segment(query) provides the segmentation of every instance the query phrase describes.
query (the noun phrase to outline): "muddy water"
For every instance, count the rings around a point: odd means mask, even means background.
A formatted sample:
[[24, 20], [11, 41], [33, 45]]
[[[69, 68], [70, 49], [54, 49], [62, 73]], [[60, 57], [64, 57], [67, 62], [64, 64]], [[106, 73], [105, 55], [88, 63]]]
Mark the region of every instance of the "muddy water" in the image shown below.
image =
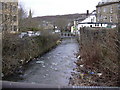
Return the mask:
[[77, 41], [74, 39], [64, 39], [60, 45], [59, 45], [51, 51], [40, 57], [35, 60], [31, 61], [27, 66], [27, 68], [24, 73], [21, 77], [22, 77], [22, 80], [18, 79], [17, 78], [17, 82], [35, 83], [43, 84], [56, 85], [64, 86], [68, 86], [69, 82], [69, 79], [71, 75], [71, 72], [73, 72], [73, 68], [77, 67], [76, 66], [74, 62], [77, 60], [76, 55], [75, 55], [78, 51], [79, 50]]

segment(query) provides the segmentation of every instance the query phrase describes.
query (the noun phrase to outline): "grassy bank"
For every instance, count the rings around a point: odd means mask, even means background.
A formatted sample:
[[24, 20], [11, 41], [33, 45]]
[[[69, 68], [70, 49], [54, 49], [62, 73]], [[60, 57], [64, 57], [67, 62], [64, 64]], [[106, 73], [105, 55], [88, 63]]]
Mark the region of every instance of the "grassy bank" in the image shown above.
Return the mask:
[[40, 36], [34, 37], [28, 37], [22, 38], [22, 39], [17, 36], [18, 35], [5, 34], [3, 38], [3, 53], [2, 57], [3, 55], [2, 66], [2, 72], [4, 76], [7, 76], [14, 73], [16, 69], [25, 64], [26, 63], [27, 63], [34, 58], [39, 56], [51, 49], [53, 47], [57, 45], [58, 43], [59, 37], [57, 35], [53, 34], [45, 34]]

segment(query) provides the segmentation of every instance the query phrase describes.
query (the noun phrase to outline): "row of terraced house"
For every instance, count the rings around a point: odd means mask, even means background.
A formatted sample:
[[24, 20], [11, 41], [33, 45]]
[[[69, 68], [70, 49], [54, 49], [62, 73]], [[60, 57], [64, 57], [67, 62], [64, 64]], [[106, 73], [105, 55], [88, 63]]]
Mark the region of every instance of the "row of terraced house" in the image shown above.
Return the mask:
[[78, 27], [77, 25], [78, 30], [82, 27], [105, 27], [112, 28], [116, 27], [119, 21], [120, 15], [120, 11], [119, 13], [120, 9], [120, 0], [102, 0], [101, 3], [100, 1], [96, 7], [96, 11], [95, 9], [92, 13], [90, 13], [86, 19], [81, 22], [78, 22]]
[[4, 31], [13, 32], [17, 32], [18, 30], [18, 0], [0, 0], [0, 30], [4, 32]]

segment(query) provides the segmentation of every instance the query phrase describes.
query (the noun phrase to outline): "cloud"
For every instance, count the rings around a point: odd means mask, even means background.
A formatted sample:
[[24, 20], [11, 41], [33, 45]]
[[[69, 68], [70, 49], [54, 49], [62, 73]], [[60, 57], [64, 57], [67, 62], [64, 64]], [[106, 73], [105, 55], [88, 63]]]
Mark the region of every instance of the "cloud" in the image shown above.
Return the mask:
[[28, 9], [32, 9], [34, 12], [34, 16], [38, 16], [51, 15], [65, 14], [80, 13], [84, 13], [87, 11], [85, 10], [89, 10], [91, 11], [95, 9], [95, 7], [97, 4], [99, 0], [81, 0], [83, 1], [79, 0], [19, 0], [22, 1], [24, 3], [26, 8]]

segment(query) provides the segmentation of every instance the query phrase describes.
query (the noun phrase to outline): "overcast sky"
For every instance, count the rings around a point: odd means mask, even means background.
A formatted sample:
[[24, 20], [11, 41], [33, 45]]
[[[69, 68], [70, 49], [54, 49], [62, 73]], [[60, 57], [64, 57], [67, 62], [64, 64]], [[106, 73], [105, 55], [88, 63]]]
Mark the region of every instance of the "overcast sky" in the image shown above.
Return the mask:
[[86, 13], [86, 10], [90, 10], [90, 12], [96, 9], [96, 5], [97, 5], [99, 1], [102, 1], [100, 0], [19, 0], [23, 5], [27, 11], [30, 9], [32, 10], [34, 18], [35, 16], [39, 16], [54, 15], [61, 15], [66, 14], [81, 13]]

